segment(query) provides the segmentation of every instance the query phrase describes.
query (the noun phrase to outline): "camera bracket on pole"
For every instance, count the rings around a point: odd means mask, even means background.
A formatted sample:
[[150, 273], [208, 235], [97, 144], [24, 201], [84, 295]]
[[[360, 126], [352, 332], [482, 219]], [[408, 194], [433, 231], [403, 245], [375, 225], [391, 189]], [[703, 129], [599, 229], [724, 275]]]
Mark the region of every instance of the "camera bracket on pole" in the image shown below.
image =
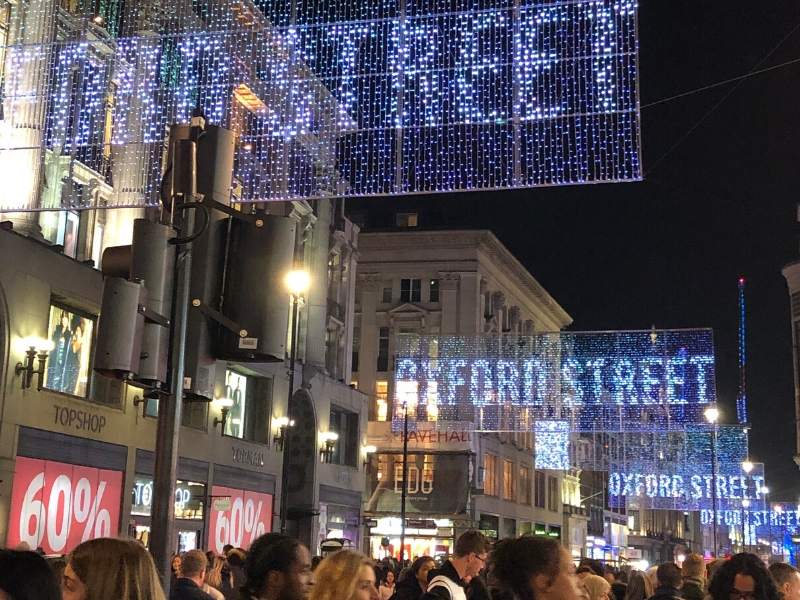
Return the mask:
[[264, 219], [256, 215], [244, 213], [232, 207], [217, 201], [211, 198], [205, 197], [194, 201], [205, 205], [210, 209], [218, 210], [232, 217], [249, 223], [258, 228], [264, 227]]
[[248, 331], [240, 326], [240, 325], [223, 314], [204, 303], [199, 299], [192, 299], [192, 306], [198, 309], [202, 314], [218, 323], [241, 338], [244, 338], [248, 336]]

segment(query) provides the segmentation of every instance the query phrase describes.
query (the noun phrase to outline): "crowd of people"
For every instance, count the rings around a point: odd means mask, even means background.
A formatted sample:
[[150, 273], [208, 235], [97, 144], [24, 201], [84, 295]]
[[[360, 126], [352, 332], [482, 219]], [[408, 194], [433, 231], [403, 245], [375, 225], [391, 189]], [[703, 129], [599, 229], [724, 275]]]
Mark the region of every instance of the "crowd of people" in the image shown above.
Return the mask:
[[[247, 551], [227, 546], [222, 555], [194, 550], [173, 557], [169, 600], [800, 600], [800, 572], [788, 564], [773, 564], [768, 569], [760, 558], [747, 552], [707, 564], [697, 553], [687, 556], [680, 566], [669, 561], [643, 572], [627, 568], [616, 569], [585, 558], [576, 569], [570, 556], [554, 538], [528, 536], [505, 539], [492, 545], [480, 532], [468, 530], [457, 539], [451, 557], [440, 564], [426, 555], [400, 566], [391, 558], [377, 563], [358, 551], [344, 549], [313, 562], [309, 550], [295, 538], [275, 533], [264, 534]], [[64, 560], [50, 561], [30, 550], [0, 550], [0, 600], [167, 600], [153, 561], [146, 549], [137, 541], [103, 538], [80, 543]]]

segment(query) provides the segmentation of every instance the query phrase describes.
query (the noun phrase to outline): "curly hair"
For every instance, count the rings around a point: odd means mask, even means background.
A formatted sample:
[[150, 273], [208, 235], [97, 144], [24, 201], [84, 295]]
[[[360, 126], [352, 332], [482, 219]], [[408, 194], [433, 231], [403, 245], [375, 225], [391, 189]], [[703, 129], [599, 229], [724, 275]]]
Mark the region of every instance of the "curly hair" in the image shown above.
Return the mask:
[[[261, 594], [264, 589], [269, 571], [275, 571], [286, 573], [297, 558], [300, 545], [299, 541], [286, 535], [278, 533], [268, 533], [258, 538], [251, 546], [244, 563], [244, 568], [246, 575], [246, 579], [242, 592], [254, 595]], [[229, 555], [229, 564], [233, 565], [235, 561]]]
[[730, 595], [734, 588], [734, 582], [736, 575], [746, 575], [752, 577], [755, 582], [755, 600], [779, 600], [779, 595], [775, 583], [761, 559], [754, 554], [746, 553], [739, 553], [721, 565], [714, 575], [709, 586], [709, 593], [714, 600], [729, 600]]
[[512, 593], [521, 600], [535, 600], [534, 593], [530, 586], [531, 577], [541, 574], [548, 575], [551, 581], [558, 577], [561, 557], [561, 546], [554, 538], [531, 536], [505, 539], [497, 543], [490, 558], [489, 571], [492, 578], [499, 586]]

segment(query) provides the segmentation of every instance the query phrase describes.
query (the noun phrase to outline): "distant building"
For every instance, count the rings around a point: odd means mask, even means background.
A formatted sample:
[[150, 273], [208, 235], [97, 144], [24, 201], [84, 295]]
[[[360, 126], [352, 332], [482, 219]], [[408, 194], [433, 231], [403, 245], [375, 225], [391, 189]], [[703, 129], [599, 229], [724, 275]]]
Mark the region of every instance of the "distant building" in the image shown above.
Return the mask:
[[[571, 323], [570, 317], [491, 231], [446, 230], [416, 231], [418, 215], [411, 211], [397, 216], [398, 229], [391, 231], [362, 232], [359, 237], [359, 270], [353, 356], [353, 385], [370, 397], [369, 443], [377, 448], [370, 462], [365, 513], [372, 519], [368, 548], [373, 556], [399, 555], [400, 493], [402, 486], [402, 433], [392, 432], [391, 419], [397, 408], [393, 406], [392, 371], [398, 333], [517, 336], [562, 329]], [[532, 433], [474, 433], [465, 426], [463, 431], [438, 431], [419, 422], [409, 435], [408, 526], [406, 533], [406, 556], [443, 554], [451, 551], [454, 539], [464, 528], [477, 527], [493, 538], [535, 533], [563, 538], [562, 472], [535, 469]], [[429, 422], [437, 420], [433, 406], [427, 412]]]
[[781, 271], [787, 282], [790, 301], [790, 314], [792, 333], [792, 339], [794, 374], [795, 404], [795, 413], [796, 447], [794, 461], [800, 468], [800, 259], [787, 265]]

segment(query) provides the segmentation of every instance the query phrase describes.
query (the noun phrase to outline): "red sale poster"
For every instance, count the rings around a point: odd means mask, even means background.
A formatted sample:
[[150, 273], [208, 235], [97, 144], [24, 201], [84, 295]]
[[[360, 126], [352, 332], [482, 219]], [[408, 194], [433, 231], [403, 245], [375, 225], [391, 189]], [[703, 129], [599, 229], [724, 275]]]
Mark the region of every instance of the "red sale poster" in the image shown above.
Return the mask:
[[7, 546], [12, 547], [25, 540], [33, 549], [40, 547], [48, 554], [66, 554], [83, 541], [100, 537], [116, 536], [119, 528], [123, 473], [119, 471], [99, 469], [23, 457], [17, 457], [12, 492], [8, 531]]
[[213, 485], [210, 509], [209, 534], [209, 544], [214, 551], [221, 553], [226, 544], [247, 549], [254, 540], [261, 535], [271, 531], [273, 500], [272, 495]]

